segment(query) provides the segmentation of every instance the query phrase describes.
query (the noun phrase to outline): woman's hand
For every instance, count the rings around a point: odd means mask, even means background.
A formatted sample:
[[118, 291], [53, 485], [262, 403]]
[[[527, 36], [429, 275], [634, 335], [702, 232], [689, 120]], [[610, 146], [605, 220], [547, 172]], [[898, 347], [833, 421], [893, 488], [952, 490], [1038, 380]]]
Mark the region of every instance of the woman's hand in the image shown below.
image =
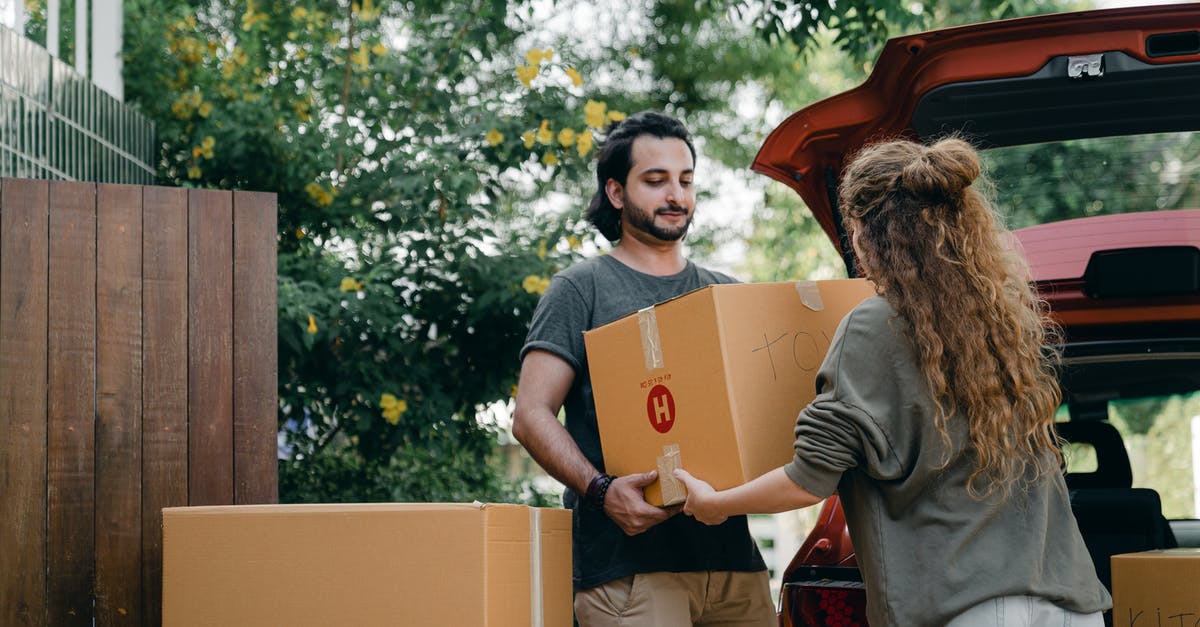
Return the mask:
[[675, 477], [685, 484], [688, 495], [683, 507], [684, 513], [692, 516], [706, 525], [717, 525], [725, 522], [728, 516], [720, 511], [716, 490], [709, 484], [693, 476], [683, 469], [675, 469], [674, 473]]

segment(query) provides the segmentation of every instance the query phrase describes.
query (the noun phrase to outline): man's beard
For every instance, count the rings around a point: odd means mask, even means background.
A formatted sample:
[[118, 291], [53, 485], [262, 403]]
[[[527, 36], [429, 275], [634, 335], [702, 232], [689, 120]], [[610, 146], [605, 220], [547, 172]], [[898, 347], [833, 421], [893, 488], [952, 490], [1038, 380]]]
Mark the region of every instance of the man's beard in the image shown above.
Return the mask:
[[[630, 227], [648, 234], [662, 241], [676, 241], [682, 239], [686, 234], [690, 226], [694, 214], [688, 213], [687, 219], [681, 226], [658, 226], [654, 221], [655, 216], [660, 212], [671, 212], [674, 208], [666, 206], [658, 208], [653, 212], [649, 212], [634, 204], [626, 196], [624, 200], [625, 208], [623, 212], [623, 218], [629, 223]], [[686, 209], [678, 209], [682, 211], [686, 213]]]

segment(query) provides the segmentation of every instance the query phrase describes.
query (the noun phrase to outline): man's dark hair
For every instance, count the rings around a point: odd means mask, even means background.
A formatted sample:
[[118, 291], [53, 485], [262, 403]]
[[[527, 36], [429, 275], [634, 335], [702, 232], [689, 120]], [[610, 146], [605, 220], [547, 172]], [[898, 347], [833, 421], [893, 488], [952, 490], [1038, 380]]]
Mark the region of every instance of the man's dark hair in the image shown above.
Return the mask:
[[682, 122], [670, 116], [654, 111], [642, 111], [609, 126], [604, 140], [598, 152], [596, 171], [598, 188], [585, 213], [586, 218], [611, 242], [616, 242], [621, 238], [620, 212], [610, 201], [605, 190], [608, 179], [614, 179], [624, 187], [632, 164], [632, 146], [636, 138], [643, 135], [651, 135], [660, 139], [677, 138], [682, 140], [688, 145], [694, 163], [696, 154], [690, 134]]

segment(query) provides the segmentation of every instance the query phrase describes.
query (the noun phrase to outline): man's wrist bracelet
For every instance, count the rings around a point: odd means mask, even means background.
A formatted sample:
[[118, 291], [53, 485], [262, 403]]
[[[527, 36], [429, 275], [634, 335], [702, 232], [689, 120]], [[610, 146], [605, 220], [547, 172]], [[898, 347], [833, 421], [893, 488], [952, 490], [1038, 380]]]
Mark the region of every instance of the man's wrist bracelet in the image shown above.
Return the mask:
[[589, 483], [585, 496], [585, 502], [594, 509], [603, 510], [604, 503], [609, 486], [616, 477], [605, 473], [599, 473]]

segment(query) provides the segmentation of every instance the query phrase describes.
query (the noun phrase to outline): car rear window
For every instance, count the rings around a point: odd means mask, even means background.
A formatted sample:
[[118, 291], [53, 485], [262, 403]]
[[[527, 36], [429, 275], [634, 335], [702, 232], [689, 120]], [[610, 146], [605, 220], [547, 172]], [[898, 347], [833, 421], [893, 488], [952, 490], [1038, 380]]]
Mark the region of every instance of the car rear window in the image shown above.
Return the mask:
[[1008, 228], [1015, 229], [1080, 217], [1134, 212], [1200, 208], [1200, 134], [1191, 131], [1144, 135], [1095, 138], [991, 149], [982, 153], [996, 192], [996, 204], [1006, 217]]

